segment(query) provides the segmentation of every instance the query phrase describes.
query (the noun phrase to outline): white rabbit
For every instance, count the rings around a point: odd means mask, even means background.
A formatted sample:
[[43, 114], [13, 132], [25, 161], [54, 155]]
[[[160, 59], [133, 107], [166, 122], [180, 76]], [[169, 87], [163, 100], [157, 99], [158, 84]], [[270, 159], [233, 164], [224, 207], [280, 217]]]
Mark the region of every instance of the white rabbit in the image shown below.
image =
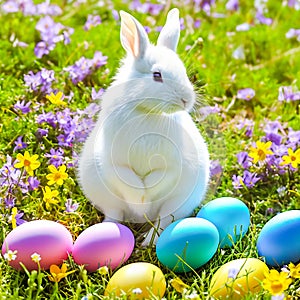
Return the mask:
[[[112, 84], [107, 90], [102, 99], [102, 108], [95, 127], [85, 143], [79, 161], [79, 180], [85, 194], [93, 204], [105, 214], [105, 221], [144, 223], [148, 220], [154, 221], [156, 225], [163, 229], [174, 220], [189, 216], [202, 200], [205, 194], [209, 178], [209, 154], [204, 141], [188, 112], [192, 108], [195, 101], [195, 92], [186, 74], [186, 70], [176, 51], [180, 33], [179, 13], [178, 9], [172, 9], [168, 14], [166, 23], [159, 36], [156, 46], [150, 44], [146, 31], [140, 23], [128, 13], [121, 11], [121, 43], [127, 54]], [[153, 229], [144, 242], [149, 244]]]

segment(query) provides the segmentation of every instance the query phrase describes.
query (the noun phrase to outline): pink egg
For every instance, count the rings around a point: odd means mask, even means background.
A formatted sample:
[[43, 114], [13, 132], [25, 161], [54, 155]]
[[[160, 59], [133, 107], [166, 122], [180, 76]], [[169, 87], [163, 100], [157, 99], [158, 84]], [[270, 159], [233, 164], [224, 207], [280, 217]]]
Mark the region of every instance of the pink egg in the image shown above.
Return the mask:
[[96, 224], [88, 228], [79, 235], [74, 244], [73, 257], [75, 262], [80, 265], [84, 265], [88, 271], [93, 272], [102, 266], [107, 266], [113, 269], [119, 266], [129, 258], [133, 250], [135, 242], [132, 231], [127, 227], [121, 224], [109, 222], [105, 222]]
[[45, 220], [35, 220], [23, 224], [12, 230], [5, 239], [2, 246], [2, 253], [3, 255], [9, 251], [16, 251], [16, 258], [8, 263], [14, 268], [18, 270], [22, 269], [20, 262], [22, 262], [29, 271], [38, 269], [37, 263], [32, 260], [32, 254], [37, 253], [41, 259], [39, 262], [41, 268], [45, 270], [49, 269], [52, 264], [60, 265], [68, 256], [72, 252], [73, 246], [73, 241], [72, 236], [68, 229], [61, 224], [53, 221]]

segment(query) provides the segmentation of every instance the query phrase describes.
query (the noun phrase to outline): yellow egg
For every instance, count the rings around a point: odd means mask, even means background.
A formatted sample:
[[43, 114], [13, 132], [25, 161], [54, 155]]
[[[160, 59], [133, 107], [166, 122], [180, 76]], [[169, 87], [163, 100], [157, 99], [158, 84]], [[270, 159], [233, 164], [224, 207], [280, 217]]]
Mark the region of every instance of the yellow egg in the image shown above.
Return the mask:
[[261, 289], [261, 283], [265, 277], [265, 273], [269, 271], [269, 270], [266, 264], [260, 260], [255, 258], [244, 258], [231, 261], [225, 264], [219, 268], [213, 276], [210, 285], [210, 295], [216, 299], [228, 299], [232, 300], [241, 299], [248, 293], [258, 293]]
[[143, 262], [138, 262], [129, 264], [121, 268], [116, 272], [112, 276], [107, 285], [105, 292], [105, 296], [119, 296], [123, 293], [130, 295], [135, 299], [149, 299], [151, 294], [160, 298], [164, 295], [166, 288], [166, 281], [164, 275], [160, 269], [156, 266], [152, 264]]

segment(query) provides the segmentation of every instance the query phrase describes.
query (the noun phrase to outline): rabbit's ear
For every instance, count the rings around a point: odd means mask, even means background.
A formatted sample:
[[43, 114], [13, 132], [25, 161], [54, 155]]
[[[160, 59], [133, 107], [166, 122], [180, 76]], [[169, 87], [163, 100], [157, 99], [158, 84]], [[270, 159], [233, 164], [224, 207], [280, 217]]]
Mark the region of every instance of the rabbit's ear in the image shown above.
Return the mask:
[[167, 19], [165, 26], [162, 29], [159, 36], [157, 41], [157, 45], [162, 46], [164, 46], [176, 52], [176, 49], [178, 44], [180, 33], [180, 32], [179, 9], [175, 8], [168, 12]]
[[120, 11], [121, 21], [121, 29], [120, 36], [122, 45], [125, 50], [130, 53], [136, 58], [142, 58], [144, 55], [148, 46], [149, 42], [148, 36], [143, 26], [131, 15], [123, 11]]

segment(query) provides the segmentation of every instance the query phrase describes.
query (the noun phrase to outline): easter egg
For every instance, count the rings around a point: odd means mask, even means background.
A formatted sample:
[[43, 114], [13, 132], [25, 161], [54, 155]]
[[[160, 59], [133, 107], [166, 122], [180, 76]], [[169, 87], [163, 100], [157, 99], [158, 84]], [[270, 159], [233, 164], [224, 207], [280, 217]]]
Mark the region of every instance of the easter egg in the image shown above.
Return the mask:
[[47, 220], [36, 220], [34, 221], [27, 222], [13, 229], [6, 237], [2, 246], [2, 254], [4, 255], [10, 251], [14, 251], [16, 256], [14, 260], [10, 260], [9, 263], [12, 267], [18, 270], [22, 269], [21, 263], [23, 263], [29, 271], [39, 268], [37, 262], [33, 261], [31, 256], [35, 253], [39, 255], [40, 259], [39, 263], [41, 268], [45, 270], [49, 269], [52, 264], [60, 265], [68, 256], [72, 251], [73, 245], [73, 241], [71, 233], [67, 229], [66, 227], [59, 223]]
[[129, 258], [133, 250], [135, 242], [133, 233], [129, 228], [121, 224], [110, 222], [105, 222], [96, 224], [84, 230], [77, 238], [74, 244], [73, 257], [75, 262], [80, 265], [84, 265], [88, 271], [93, 272], [102, 266], [107, 266], [113, 269], [119, 266]]
[[218, 248], [219, 236], [217, 228], [209, 221], [201, 218], [197, 218], [189, 217], [191, 218], [180, 219], [169, 225], [161, 234], [158, 239], [156, 246], [156, 253], [158, 258], [161, 263], [170, 269], [175, 272], [186, 272], [191, 270], [191, 268], [196, 269], [208, 262], [213, 256]]
[[231, 246], [239, 239], [245, 235], [247, 231], [250, 224], [250, 213], [248, 208], [243, 202], [238, 199], [230, 197], [223, 197], [211, 201], [204, 205], [198, 213], [197, 216], [198, 217], [206, 219], [213, 223], [217, 228], [219, 233], [220, 243], [220, 248]]
[[281, 266], [285, 264], [289, 264], [291, 262], [295, 263], [300, 261], [300, 210], [291, 210], [279, 214], [275, 216], [266, 223], [259, 234], [257, 241], [257, 249], [260, 256], [264, 257], [267, 264], [271, 266]]
[[209, 289], [210, 296], [214, 299], [229, 299], [233, 300], [242, 299], [249, 293], [258, 293], [261, 289], [261, 283], [265, 277], [265, 275], [269, 270], [266, 264], [260, 260], [255, 258], [244, 258], [231, 261], [225, 264], [218, 269], [212, 277]]
[[150, 263], [142, 262], [136, 262], [124, 266], [114, 273], [110, 279], [107, 285], [104, 295], [107, 296], [119, 296], [124, 292], [128, 295], [130, 299], [148, 299], [157, 298], [161, 299], [166, 291], [166, 281], [164, 275], [160, 269], [156, 266]]

